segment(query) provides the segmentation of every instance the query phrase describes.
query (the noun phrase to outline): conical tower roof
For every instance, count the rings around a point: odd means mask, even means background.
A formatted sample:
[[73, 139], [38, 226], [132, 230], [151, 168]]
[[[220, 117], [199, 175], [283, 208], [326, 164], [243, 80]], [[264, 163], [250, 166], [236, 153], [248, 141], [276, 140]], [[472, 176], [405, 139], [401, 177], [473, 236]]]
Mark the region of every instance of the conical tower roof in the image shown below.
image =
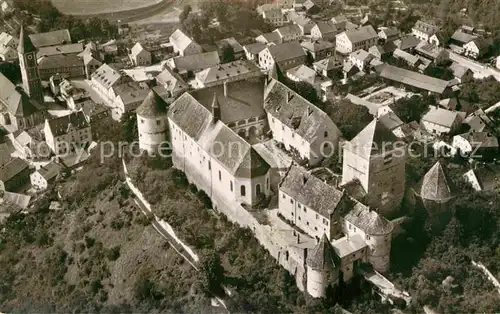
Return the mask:
[[29, 36], [30, 35], [25, 34], [24, 30], [24, 26], [21, 26], [19, 41], [18, 49], [18, 53], [22, 54], [36, 51], [36, 49], [31, 40]]
[[399, 140], [383, 123], [382, 123], [377, 119], [375, 119], [367, 125], [357, 136], [352, 139], [347, 147], [348, 150], [367, 159], [374, 155], [381, 153], [384, 149], [389, 150], [392, 144]]
[[314, 270], [324, 270], [330, 268], [335, 268], [335, 252], [325, 233], [323, 235], [319, 242], [308, 256], [306, 261], [307, 265], [311, 267]]
[[154, 118], [158, 116], [167, 115], [168, 109], [168, 105], [155, 91], [151, 90], [140, 106], [137, 108], [136, 113], [141, 116], [147, 118]]
[[424, 175], [421, 183], [420, 190], [420, 195], [423, 200], [429, 200], [439, 202], [445, 202], [453, 197], [452, 191], [450, 187], [449, 182], [443, 169], [439, 161]]

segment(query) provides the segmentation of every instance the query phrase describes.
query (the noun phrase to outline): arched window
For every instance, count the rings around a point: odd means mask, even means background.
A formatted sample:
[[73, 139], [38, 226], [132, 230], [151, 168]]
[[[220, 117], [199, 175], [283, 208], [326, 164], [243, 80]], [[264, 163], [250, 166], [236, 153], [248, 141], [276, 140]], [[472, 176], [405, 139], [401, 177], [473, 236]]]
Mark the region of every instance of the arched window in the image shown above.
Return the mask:
[[246, 188], [243, 184], [240, 188], [240, 192], [241, 196], [245, 196], [246, 194]]
[[256, 186], [256, 195], [260, 195], [261, 193], [261, 186], [262, 185], [258, 184]]

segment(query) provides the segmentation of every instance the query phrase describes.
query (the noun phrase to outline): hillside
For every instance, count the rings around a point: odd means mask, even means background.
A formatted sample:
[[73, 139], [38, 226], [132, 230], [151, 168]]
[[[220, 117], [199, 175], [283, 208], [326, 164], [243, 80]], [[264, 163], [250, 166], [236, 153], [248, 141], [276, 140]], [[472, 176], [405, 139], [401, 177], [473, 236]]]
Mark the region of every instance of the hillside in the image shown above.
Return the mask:
[[94, 14], [105, 13], [128, 10], [146, 7], [161, 1], [162, 0], [116, 0], [110, 1], [88, 0], [52, 0], [53, 4], [64, 14], [73, 14], [77, 15]]

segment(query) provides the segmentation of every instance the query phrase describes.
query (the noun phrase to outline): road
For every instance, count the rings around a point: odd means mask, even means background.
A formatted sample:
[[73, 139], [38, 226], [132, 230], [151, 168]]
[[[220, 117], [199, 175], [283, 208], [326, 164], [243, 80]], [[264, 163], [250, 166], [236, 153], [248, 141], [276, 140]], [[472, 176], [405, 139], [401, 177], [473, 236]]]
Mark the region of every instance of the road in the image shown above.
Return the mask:
[[480, 79], [490, 76], [493, 76], [496, 80], [500, 82], [500, 72], [495, 69], [491, 67], [487, 67], [480, 63], [465, 57], [457, 54], [449, 50], [451, 60], [456, 62], [463, 66], [471, 69], [474, 73], [474, 77]]

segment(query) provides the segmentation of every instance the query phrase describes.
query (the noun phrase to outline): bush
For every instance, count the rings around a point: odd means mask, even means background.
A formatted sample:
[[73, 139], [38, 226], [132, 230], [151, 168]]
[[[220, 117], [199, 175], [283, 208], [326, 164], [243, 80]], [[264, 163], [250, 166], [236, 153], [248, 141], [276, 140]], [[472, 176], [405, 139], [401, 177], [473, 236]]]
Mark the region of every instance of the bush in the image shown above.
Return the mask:
[[84, 241], [85, 239], [85, 244], [87, 248], [88, 249], [93, 247], [95, 243], [95, 239], [91, 238], [92, 237], [85, 236]]
[[110, 249], [106, 250], [106, 257], [107, 257], [109, 261], [115, 261], [119, 258], [120, 254], [120, 246], [116, 246]]

